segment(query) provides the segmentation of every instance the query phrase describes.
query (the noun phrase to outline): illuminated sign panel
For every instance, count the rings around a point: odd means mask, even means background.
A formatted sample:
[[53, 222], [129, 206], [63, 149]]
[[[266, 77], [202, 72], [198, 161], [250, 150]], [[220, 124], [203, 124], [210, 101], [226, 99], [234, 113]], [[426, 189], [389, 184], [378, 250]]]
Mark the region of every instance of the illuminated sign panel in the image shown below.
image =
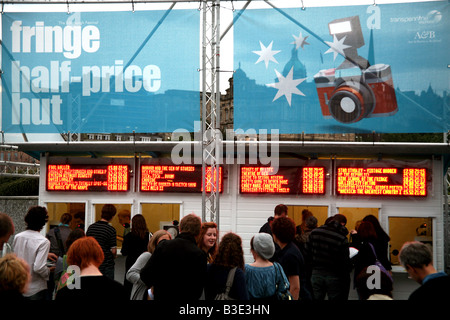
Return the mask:
[[129, 165], [86, 165], [52, 164], [47, 166], [47, 191], [129, 191]]
[[341, 195], [358, 195], [381, 196], [427, 196], [427, 170], [424, 168], [374, 168], [349, 167], [337, 167], [337, 193]]
[[263, 193], [282, 194], [325, 194], [325, 167], [280, 167], [275, 175], [273, 167], [247, 167], [241, 167], [240, 184], [240, 193], [247, 194]]
[[[140, 190], [147, 192], [203, 192], [202, 175], [202, 166], [166, 165], [142, 165], [141, 167]], [[219, 170], [219, 192], [222, 192], [223, 178], [222, 166]], [[205, 180], [209, 182], [211, 181], [211, 168], [207, 167]], [[211, 183], [207, 184], [206, 192], [211, 192]], [[212, 178], [215, 185], [216, 175], [214, 174]]]

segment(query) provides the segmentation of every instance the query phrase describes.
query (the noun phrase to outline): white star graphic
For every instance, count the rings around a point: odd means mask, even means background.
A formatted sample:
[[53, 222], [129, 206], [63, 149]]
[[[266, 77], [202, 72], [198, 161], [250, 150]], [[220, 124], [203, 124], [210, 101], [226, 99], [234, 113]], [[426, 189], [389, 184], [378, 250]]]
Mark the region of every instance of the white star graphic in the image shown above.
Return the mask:
[[285, 77], [281, 74], [275, 69], [275, 72], [278, 78], [279, 82], [277, 83], [267, 84], [267, 86], [272, 87], [278, 89], [278, 91], [272, 102], [284, 95], [288, 102], [289, 106], [291, 106], [291, 102], [292, 94], [306, 96], [296, 87], [301, 83], [307, 78], [299, 79], [293, 79], [293, 66], [289, 72], [287, 76]]
[[324, 41], [331, 47], [325, 52], [326, 53], [324, 54], [333, 52], [334, 54], [334, 59], [332, 60], [335, 60], [338, 54], [340, 54], [345, 57], [344, 51], [347, 47], [348, 48], [352, 46], [345, 45], [344, 42], [346, 38], [346, 36], [344, 36], [341, 40], [337, 40], [336, 36], [334, 34], [333, 36], [333, 42]]
[[258, 60], [257, 60], [255, 64], [260, 63], [258, 62], [264, 61], [267, 70], [268, 66], [268, 65], [270, 61], [272, 61], [278, 64], [278, 61], [273, 56], [281, 51], [277, 50], [279, 51], [273, 51], [272, 49], [273, 41], [270, 43], [268, 47], [266, 47], [259, 41], [261, 49], [260, 51], [251, 51], [254, 53], [259, 55], [260, 56]]
[[305, 41], [308, 37], [309, 36], [303, 37], [301, 31], [298, 37], [294, 36], [296, 35], [291, 35], [294, 37], [295, 41], [290, 43], [292, 44], [296, 44], [296, 48], [297, 50], [300, 46], [303, 50], [304, 45], [309, 45], [309, 43]]

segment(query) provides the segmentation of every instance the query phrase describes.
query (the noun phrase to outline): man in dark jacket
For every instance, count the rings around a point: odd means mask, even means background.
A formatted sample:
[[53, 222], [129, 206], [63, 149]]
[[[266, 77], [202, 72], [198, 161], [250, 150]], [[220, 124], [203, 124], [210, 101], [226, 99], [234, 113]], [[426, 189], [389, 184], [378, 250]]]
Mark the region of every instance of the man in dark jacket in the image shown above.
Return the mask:
[[403, 245], [399, 255], [400, 261], [405, 268], [412, 279], [421, 284], [422, 285], [409, 296], [409, 300], [414, 301], [423, 302], [427, 301], [431, 302], [440, 301], [448, 301], [450, 297], [450, 278], [446, 273], [437, 271], [432, 264], [432, 252], [423, 242], [408, 242]]
[[345, 227], [347, 219], [341, 214], [337, 214], [326, 223], [326, 224], [311, 231], [308, 241], [306, 244], [307, 257], [310, 257], [310, 261], [312, 269], [311, 281], [315, 300], [324, 300], [326, 295], [331, 300], [346, 301], [348, 297], [350, 286], [350, 279], [351, 265], [349, 255], [349, 245], [347, 237], [348, 231]]
[[201, 226], [201, 219], [192, 213], [182, 218], [179, 225], [180, 233], [175, 239], [163, 241], [159, 243], [150, 259], [141, 271], [141, 279], [146, 285], [149, 288], [153, 287], [154, 300], [166, 300], [177, 301], [198, 300], [202, 294], [206, 277], [206, 271], [207, 263], [206, 254], [196, 245], [196, 239], [200, 232]]

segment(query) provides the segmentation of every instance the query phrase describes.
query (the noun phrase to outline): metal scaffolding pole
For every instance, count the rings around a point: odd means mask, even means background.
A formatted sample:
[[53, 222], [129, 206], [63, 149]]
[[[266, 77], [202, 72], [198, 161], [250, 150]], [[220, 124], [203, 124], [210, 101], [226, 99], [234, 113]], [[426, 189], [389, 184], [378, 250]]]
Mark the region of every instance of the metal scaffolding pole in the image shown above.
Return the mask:
[[211, 1], [203, 1], [203, 29], [202, 74], [202, 180], [205, 184], [202, 193], [202, 221], [211, 221], [219, 225], [219, 170], [221, 141], [220, 122], [220, 89], [219, 85], [220, 55], [220, 0], [213, 0]]

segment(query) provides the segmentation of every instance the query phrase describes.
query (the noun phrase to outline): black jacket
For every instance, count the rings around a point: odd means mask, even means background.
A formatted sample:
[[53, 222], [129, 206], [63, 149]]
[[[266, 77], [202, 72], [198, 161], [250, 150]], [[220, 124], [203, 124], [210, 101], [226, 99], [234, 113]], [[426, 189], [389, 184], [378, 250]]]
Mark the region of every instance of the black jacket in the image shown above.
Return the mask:
[[449, 290], [450, 286], [450, 276], [446, 275], [442, 276], [428, 280], [412, 293], [409, 298], [410, 301], [425, 302], [443, 302], [448, 303], [450, 296]]
[[153, 293], [156, 300], [183, 301], [189, 301], [198, 300], [202, 294], [206, 277], [207, 260], [206, 255], [197, 245], [194, 236], [188, 233], [180, 233], [175, 239], [163, 241], [159, 243], [150, 259], [141, 271], [141, 280], [145, 283], [148, 288], [154, 287]]

